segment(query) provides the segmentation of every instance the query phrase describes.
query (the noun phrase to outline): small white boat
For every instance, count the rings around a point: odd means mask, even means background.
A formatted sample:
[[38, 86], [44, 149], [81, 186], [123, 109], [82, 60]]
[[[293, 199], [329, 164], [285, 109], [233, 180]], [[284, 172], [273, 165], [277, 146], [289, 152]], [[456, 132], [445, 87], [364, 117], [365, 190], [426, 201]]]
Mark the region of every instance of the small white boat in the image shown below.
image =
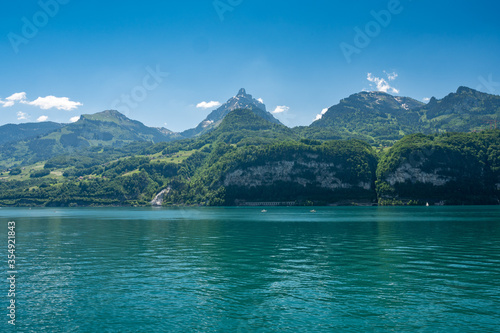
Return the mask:
[[426, 203], [426, 207], [429, 207], [430, 206], [428, 202]]
[[316, 213], [316, 210], [312, 209], [314, 210], [309, 211], [312, 213]]
[[264, 209], [260, 212], [265, 213], [268, 211]]

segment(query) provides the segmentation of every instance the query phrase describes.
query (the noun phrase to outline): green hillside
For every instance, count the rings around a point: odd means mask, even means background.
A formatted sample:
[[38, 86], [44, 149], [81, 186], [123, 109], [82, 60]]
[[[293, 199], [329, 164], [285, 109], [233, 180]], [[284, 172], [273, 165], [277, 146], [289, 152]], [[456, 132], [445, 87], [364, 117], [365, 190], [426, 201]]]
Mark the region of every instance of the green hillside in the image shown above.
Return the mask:
[[321, 143], [308, 143], [292, 141], [287, 141], [264, 146], [250, 146], [238, 148], [218, 147], [222, 154], [216, 158], [210, 155], [207, 159], [211, 163], [206, 163], [200, 167], [186, 185], [189, 191], [174, 190], [172, 201], [176, 203], [195, 202], [205, 202], [209, 204], [226, 205], [240, 204], [246, 202], [297, 202], [303, 204], [307, 202], [322, 204], [365, 200], [369, 203], [375, 199], [374, 183], [375, 179], [376, 158], [371, 146], [357, 141], [332, 141]]
[[109, 110], [92, 115], [83, 115], [77, 122], [69, 124], [38, 137], [15, 142], [10, 142], [0, 146], [0, 167], [7, 167], [27, 165], [52, 158], [61, 154], [74, 153], [80, 150], [91, 147], [122, 147], [135, 142], [159, 142], [172, 140], [173, 138], [156, 129], [148, 127], [139, 122], [128, 118], [116, 111]]
[[313, 139], [359, 139], [372, 144], [389, 145], [402, 138], [406, 134], [418, 132], [420, 125], [420, 115], [416, 110], [425, 104], [412, 99], [403, 97], [396, 97], [382, 92], [361, 92], [343, 100], [339, 104], [332, 107], [324, 114], [322, 118], [314, 122], [309, 127], [300, 127], [294, 130], [305, 137]]
[[10, 142], [23, 140], [41, 135], [44, 135], [55, 130], [60, 128], [64, 126], [63, 124], [59, 124], [54, 122], [42, 122], [38, 123], [11, 124], [0, 126], [0, 145]]
[[438, 131], [443, 132], [467, 132], [488, 129], [490, 126], [489, 121], [494, 120], [500, 120], [500, 96], [487, 94], [465, 87], [460, 87], [455, 94], [453, 93], [440, 100], [432, 98], [429, 103], [418, 111], [425, 117], [425, 123], [421, 131], [425, 133], [430, 133]]
[[200, 137], [199, 141], [207, 143], [213, 143], [222, 142], [231, 144], [246, 145], [256, 145], [266, 143], [273, 141], [280, 141], [299, 138], [293, 131], [284, 125], [275, 123], [261, 117], [252, 110], [247, 110], [237, 109], [228, 114], [216, 129]]
[[419, 133], [468, 132], [488, 129], [491, 121], [500, 120], [500, 96], [483, 93], [461, 86], [456, 93], [452, 93], [440, 100], [433, 97], [427, 105], [413, 99], [405, 97], [396, 97], [382, 92], [363, 92], [350, 96], [331, 108], [318, 120], [314, 122], [309, 126], [294, 128], [295, 132], [304, 137], [314, 139], [344, 139], [353, 138], [362, 140], [374, 145], [391, 146], [398, 140], [409, 134]]
[[[216, 114], [228, 111], [218, 124], [192, 138], [180, 139], [179, 135], [162, 128], [150, 128], [115, 111], [109, 111], [83, 116], [75, 123], [66, 125], [39, 136], [6, 143], [0, 146], [0, 206], [47, 206], [148, 205], [157, 194], [167, 189], [164, 205], [244, 205], [265, 202], [280, 204], [383, 204], [500, 204], [500, 130], [486, 130], [499, 114], [499, 97], [482, 93], [466, 88], [459, 89], [441, 100], [434, 99], [425, 105], [415, 100], [381, 93], [365, 92], [353, 95], [333, 107], [319, 120], [307, 127], [290, 129], [277, 121], [268, 113], [259, 109], [228, 109], [242, 103], [255, 103], [243, 90]], [[477, 133], [462, 133], [473, 130]]]
[[407, 202], [411, 200], [420, 203], [429, 202], [434, 203], [438, 202], [452, 204], [498, 204], [500, 197], [500, 130], [475, 133], [450, 133], [438, 135], [429, 135], [417, 134], [408, 136], [396, 143], [385, 155], [380, 161], [377, 172], [377, 191], [381, 202]]
[[[217, 129], [194, 140], [136, 146], [133, 155], [123, 156], [117, 148], [103, 147], [107, 152], [99, 151], [95, 148], [84, 150], [78, 156], [64, 155], [50, 159], [43, 167], [49, 174], [30, 177], [37, 172], [34, 166], [22, 171], [21, 175], [2, 174], [8, 181], [0, 182], [0, 205], [46, 205], [50, 206], [87, 205], [145, 205], [163, 188], [169, 186], [173, 189], [167, 201], [172, 204], [234, 204], [238, 200], [268, 200], [271, 194], [282, 191], [283, 195], [276, 199], [288, 199], [302, 189], [294, 184], [294, 179], [307, 179], [306, 192], [298, 200], [302, 203], [312, 199], [321, 202], [334, 202], [356, 197], [355, 193], [369, 201], [375, 200], [374, 180], [376, 159], [371, 147], [361, 142], [336, 142], [294, 141], [294, 134], [286, 126], [274, 124], [257, 116], [249, 110], [235, 110], [228, 115]], [[223, 185], [225, 177], [236, 169], [262, 165], [268, 163], [279, 163], [285, 157], [287, 164], [298, 163], [294, 169], [294, 178], [281, 183], [264, 185], [251, 191], [240, 190], [232, 185], [227, 187]], [[323, 177], [330, 180], [325, 184], [320, 183]], [[245, 197], [237, 194], [245, 192]], [[106, 159], [110, 156], [114, 156], [112, 160]], [[266, 193], [262, 197], [257, 193]], [[349, 184], [343, 187], [338, 184]]]

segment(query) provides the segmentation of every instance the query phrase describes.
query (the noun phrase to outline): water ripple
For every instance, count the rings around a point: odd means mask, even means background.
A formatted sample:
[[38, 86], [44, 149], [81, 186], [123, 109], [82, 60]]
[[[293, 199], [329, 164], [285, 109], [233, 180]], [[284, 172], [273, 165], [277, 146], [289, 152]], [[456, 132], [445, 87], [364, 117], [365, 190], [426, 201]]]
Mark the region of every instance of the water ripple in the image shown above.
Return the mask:
[[[500, 209], [465, 207], [432, 209], [406, 208], [317, 208], [317, 214], [310, 214], [308, 208], [270, 208], [266, 215], [253, 208], [154, 210], [141, 209], [51, 210], [29, 211], [2, 209], [1, 221], [16, 219], [17, 231], [19, 277], [18, 282], [18, 330], [28, 332], [289, 332], [394, 332], [497, 332], [500, 315], [500, 236]], [[4, 227], [0, 237], [6, 237]]]

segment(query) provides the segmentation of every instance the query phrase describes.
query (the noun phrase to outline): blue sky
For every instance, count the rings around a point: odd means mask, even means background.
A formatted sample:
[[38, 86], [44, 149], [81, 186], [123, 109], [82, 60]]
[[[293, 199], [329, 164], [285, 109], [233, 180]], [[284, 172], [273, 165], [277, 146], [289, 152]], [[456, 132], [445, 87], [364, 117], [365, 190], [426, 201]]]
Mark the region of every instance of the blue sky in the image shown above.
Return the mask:
[[[324, 108], [337, 104], [339, 100], [364, 89], [384, 91], [421, 100], [434, 96], [440, 99], [462, 85], [500, 95], [500, 21], [498, 15], [500, 4], [490, 1], [455, 1], [451, 3], [424, 0], [348, 1], [265, 1], [261, 0], [143, 1], [41, 0], [3, 2], [0, 14], [0, 124], [43, 121], [68, 122], [82, 114], [93, 113], [113, 108], [150, 126], [162, 126], [178, 131], [196, 126], [217, 104], [225, 102], [243, 87], [256, 98], [262, 98], [269, 111], [283, 111], [274, 114], [288, 126], [309, 125]], [[201, 109], [202, 102], [214, 107]], [[367, 36], [357, 36], [360, 31]]]

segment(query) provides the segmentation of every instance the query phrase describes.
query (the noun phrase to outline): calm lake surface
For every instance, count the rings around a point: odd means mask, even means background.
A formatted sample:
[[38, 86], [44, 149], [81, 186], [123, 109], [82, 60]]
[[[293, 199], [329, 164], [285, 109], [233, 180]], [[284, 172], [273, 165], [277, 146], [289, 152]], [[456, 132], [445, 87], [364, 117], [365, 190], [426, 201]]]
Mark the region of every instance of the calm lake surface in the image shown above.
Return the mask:
[[288, 208], [267, 208], [267, 214], [258, 208], [142, 209], [119, 208], [85, 209], [0, 209], [2, 249], [2, 306], [0, 332], [15, 331], [7, 323], [8, 290], [7, 273], [7, 221], [16, 221], [16, 306], [17, 332], [500, 332], [500, 207], [318, 207], [313, 214], [308, 207]]

